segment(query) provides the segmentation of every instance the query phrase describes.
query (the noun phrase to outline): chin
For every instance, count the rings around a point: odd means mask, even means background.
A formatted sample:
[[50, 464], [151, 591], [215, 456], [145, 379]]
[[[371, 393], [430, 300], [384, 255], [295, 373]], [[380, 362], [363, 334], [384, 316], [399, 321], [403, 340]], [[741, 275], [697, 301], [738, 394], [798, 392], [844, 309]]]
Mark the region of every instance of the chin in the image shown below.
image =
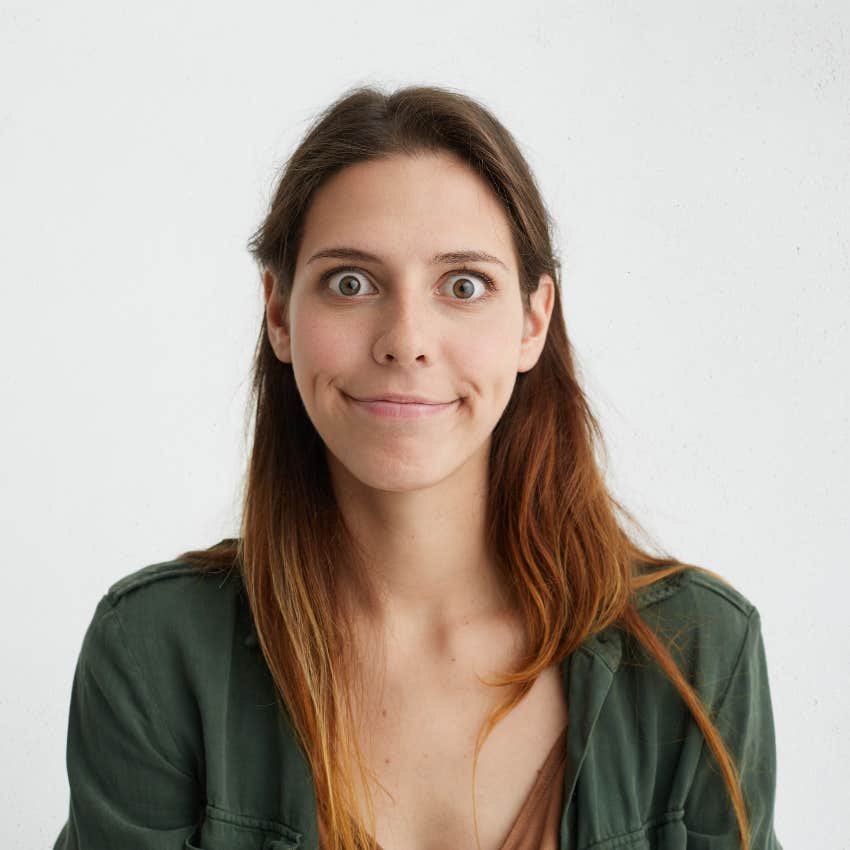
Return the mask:
[[343, 466], [347, 474], [364, 486], [380, 491], [402, 493], [427, 489], [437, 484], [448, 475], [440, 469], [435, 467], [433, 455], [426, 451], [421, 460], [408, 457], [404, 460], [384, 455], [370, 460], [363, 451], [355, 458], [349, 460], [337, 457], [337, 462]]

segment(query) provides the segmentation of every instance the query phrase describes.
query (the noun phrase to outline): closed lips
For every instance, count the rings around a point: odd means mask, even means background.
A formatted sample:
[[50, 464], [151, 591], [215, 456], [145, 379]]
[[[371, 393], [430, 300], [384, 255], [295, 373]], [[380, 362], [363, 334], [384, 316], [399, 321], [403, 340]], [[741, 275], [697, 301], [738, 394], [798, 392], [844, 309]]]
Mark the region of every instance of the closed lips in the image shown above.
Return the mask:
[[355, 400], [363, 402], [382, 402], [406, 404], [423, 404], [438, 405], [449, 404], [456, 400], [446, 401], [441, 401], [433, 400], [422, 397], [397, 395], [398, 394], [389, 394], [384, 396], [360, 398], [352, 396]]

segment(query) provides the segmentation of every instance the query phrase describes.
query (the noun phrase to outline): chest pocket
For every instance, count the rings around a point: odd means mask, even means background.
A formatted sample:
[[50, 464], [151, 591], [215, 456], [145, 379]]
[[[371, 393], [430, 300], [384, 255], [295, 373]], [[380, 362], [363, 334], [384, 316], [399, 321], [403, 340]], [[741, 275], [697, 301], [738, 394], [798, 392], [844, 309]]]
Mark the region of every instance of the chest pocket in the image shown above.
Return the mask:
[[[695, 832], [687, 828], [683, 820], [684, 810], [679, 809], [665, 813], [648, 821], [636, 830], [612, 836], [608, 836], [582, 845], [581, 850], [727, 850], [740, 846], [740, 839], [737, 833], [713, 835]], [[774, 848], [775, 844], [769, 844], [770, 848]]]
[[583, 846], [582, 850], [655, 850], [727, 850], [728, 844], [693, 844], [682, 819], [684, 810], [675, 810], [651, 819], [635, 830], [595, 840], [590, 844]]
[[301, 834], [284, 824], [271, 820], [238, 814], [212, 805], [207, 805], [204, 820], [184, 842], [184, 850], [301, 850]]

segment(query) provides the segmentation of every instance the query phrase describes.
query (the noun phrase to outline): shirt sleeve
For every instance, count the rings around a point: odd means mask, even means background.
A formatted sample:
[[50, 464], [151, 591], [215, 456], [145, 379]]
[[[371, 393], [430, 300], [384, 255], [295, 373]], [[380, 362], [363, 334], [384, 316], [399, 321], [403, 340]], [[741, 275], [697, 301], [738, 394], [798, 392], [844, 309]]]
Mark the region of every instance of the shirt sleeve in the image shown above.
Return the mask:
[[[775, 733], [766, 659], [758, 610], [753, 607], [738, 657], [712, 718], [738, 768], [750, 829], [750, 850], [783, 850], [774, 832], [774, 812], [776, 773]], [[704, 743], [692, 785], [686, 799], [684, 820], [688, 831], [688, 846], [735, 850], [741, 847], [737, 821], [725, 783], [711, 749]]]
[[100, 601], [83, 640], [73, 680], [69, 712], [66, 759], [70, 793], [69, 815], [54, 845], [55, 850], [181, 850], [202, 815], [202, 790], [191, 765], [180, 765], [174, 740], [157, 705], [138, 654], [129, 642], [118, 612], [106, 595]]

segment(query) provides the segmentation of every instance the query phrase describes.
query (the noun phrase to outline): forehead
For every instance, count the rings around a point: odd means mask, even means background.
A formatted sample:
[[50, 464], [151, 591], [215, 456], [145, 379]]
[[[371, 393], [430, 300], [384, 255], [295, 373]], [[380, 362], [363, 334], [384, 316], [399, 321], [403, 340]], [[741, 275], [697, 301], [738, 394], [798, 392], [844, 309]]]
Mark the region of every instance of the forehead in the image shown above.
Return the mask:
[[488, 184], [455, 156], [445, 153], [424, 153], [413, 156], [394, 155], [385, 159], [363, 162], [347, 167], [330, 178], [316, 192], [306, 215], [297, 264], [301, 266], [315, 251], [344, 244], [378, 254], [389, 263], [416, 260], [426, 264], [435, 253], [468, 249], [485, 251], [499, 257], [512, 272], [516, 267], [511, 231], [504, 209]]

